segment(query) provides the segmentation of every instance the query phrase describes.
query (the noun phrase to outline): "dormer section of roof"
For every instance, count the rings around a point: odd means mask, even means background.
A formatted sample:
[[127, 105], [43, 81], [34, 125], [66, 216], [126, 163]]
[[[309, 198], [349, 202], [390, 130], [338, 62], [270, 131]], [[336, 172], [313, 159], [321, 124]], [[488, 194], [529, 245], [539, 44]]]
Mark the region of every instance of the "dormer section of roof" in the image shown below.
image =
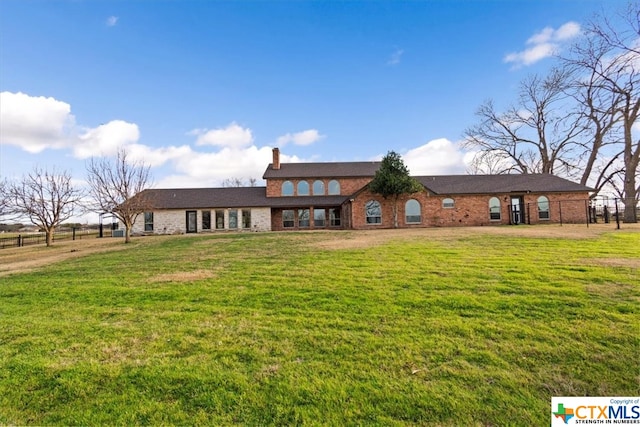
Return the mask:
[[321, 178], [354, 178], [373, 177], [380, 166], [382, 162], [328, 162], [306, 163], [280, 163], [280, 152], [278, 148], [273, 148], [273, 162], [269, 164], [263, 176], [263, 179], [298, 179]]

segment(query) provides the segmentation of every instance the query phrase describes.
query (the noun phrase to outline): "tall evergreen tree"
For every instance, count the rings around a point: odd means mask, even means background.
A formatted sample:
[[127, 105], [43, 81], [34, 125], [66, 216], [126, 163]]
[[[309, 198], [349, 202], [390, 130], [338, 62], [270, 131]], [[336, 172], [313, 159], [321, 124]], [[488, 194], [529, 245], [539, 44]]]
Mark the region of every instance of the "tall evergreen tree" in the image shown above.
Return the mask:
[[397, 203], [400, 196], [419, 192], [424, 190], [424, 186], [409, 175], [409, 171], [399, 154], [393, 151], [389, 151], [383, 158], [381, 164], [372, 181], [369, 183], [368, 188], [373, 193], [379, 194], [384, 198], [393, 200], [393, 218], [394, 228], [398, 228], [398, 210]]

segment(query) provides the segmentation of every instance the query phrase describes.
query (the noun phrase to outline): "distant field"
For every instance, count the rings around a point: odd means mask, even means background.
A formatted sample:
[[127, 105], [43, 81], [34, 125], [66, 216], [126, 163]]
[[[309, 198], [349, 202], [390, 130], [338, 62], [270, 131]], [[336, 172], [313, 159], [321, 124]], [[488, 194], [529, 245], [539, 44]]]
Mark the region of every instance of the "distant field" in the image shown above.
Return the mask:
[[507, 227], [300, 233], [243, 233], [139, 238], [125, 246], [120, 238], [61, 242], [53, 247], [4, 249], [0, 251], [0, 425], [129, 425], [133, 424], [242, 425], [549, 425], [551, 396], [640, 395], [640, 227], [621, 229], [579, 226]]

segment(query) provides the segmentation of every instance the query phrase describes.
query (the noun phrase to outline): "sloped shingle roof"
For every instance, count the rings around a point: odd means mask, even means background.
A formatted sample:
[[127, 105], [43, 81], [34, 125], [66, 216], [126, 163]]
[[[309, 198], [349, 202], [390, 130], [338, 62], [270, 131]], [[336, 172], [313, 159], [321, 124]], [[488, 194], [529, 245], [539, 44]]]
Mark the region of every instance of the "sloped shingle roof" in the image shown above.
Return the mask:
[[[145, 190], [141, 195], [150, 199], [157, 208], [166, 209], [193, 209], [259, 207], [274, 207], [283, 208], [305, 206], [329, 207], [341, 205], [349, 196], [308, 196], [286, 197], [266, 197], [266, 186], [255, 187], [151, 189]], [[533, 192], [537, 193], [568, 192], [589, 192], [593, 189], [556, 176], [545, 174], [514, 174], [512, 175], [462, 175], [418, 176], [414, 177], [434, 194], [442, 195], [465, 194], [488, 194], [516, 192], [520, 193]], [[346, 172], [347, 165], [359, 165], [357, 170], [364, 175], [349, 175], [354, 177], [365, 176], [367, 169], [364, 165], [368, 165], [372, 177], [380, 164], [375, 162], [357, 163], [341, 163], [335, 168], [312, 168], [303, 178], [331, 176], [338, 177], [342, 175], [324, 175], [327, 171]], [[289, 164], [305, 166], [321, 164], [299, 163], [301, 164]], [[320, 171], [323, 175], [312, 175]]]
[[436, 194], [485, 194], [519, 192], [523, 193], [530, 192], [581, 192], [594, 191], [590, 188], [550, 174], [503, 174], [501, 175], [455, 175], [433, 176], [420, 176], [414, 177], [429, 190]]
[[273, 164], [269, 164], [263, 176], [263, 179], [308, 178], [340, 178], [373, 177], [380, 166], [381, 162], [330, 162], [326, 163], [284, 163], [280, 165], [280, 169], [273, 169]]
[[340, 206], [350, 196], [302, 196], [292, 197], [288, 196], [284, 197], [269, 197], [268, 200], [271, 207], [282, 208], [292, 208], [304, 206], [325, 207]]
[[214, 208], [218, 207], [223, 208], [246, 207], [266, 207], [270, 206], [270, 202], [266, 195], [266, 187], [227, 187], [223, 188], [198, 188], [156, 189], [146, 189], [140, 196], [149, 197], [155, 207], [166, 209], [195, 209]]

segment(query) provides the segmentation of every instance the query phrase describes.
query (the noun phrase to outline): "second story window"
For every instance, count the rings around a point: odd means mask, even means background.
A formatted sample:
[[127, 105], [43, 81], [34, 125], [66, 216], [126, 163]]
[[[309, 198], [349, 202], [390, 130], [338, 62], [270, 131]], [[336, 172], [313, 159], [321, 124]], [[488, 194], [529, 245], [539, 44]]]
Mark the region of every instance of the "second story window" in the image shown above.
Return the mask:
[[297, 187], [297, 195], [300, 196], [305, 196], [310, 194], [309, 189], [309, 185], [307, 181], [299, 181]]
[[282, 184], [282, 193], [281, 191], [282, 196], [293, 196], [294, 191], [294, 187], [292, 182], [290, 181], [284, 181]]
[[340, 195], [340, 183], [336, 180], [331, 180], [329, 183], [328, 187], [328, 191], [329, 195]]
[[313, 184], [313, 194], [316, 195], [324, 195], [325, 193], [324, 181], [316, 180]]

